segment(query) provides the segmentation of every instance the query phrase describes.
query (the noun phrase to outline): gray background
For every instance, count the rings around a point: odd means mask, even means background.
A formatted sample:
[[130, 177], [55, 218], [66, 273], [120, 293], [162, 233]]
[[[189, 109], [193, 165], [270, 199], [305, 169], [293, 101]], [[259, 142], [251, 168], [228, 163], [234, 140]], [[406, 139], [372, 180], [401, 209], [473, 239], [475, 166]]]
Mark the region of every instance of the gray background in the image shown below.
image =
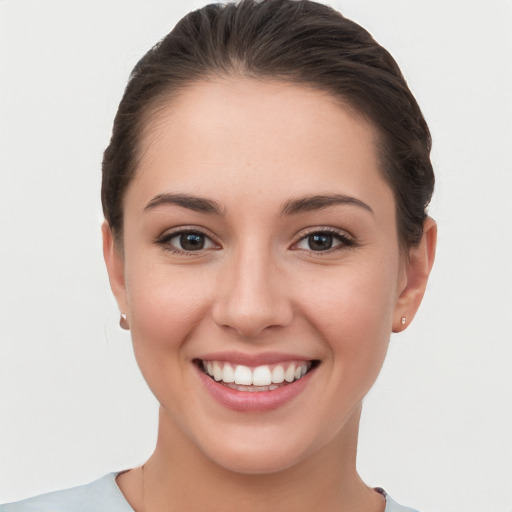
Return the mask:
[[[109, 137], [112, 119], [128, 75], [136, 60], [189, 10], [204, 5], [203, 1], [111, 0], [1, 0], [0, 5], [0, 503], [93, 480], [106, 473], [140, 464], [151, 452], [156, 437], [156, 405], [134, 363], [128, 335], [118, 328], [118, 311], [110, 294], [100, 250], [101, 211], [99, 197], [101, 155]], [[512, 511], [512, 225], [510, 212], [512, 120], [512, 2], [508, 0], [342, 0], [329, 2], [368, 29], [396, 57], [429, 122], [434, 138], [433, 162], [437, 173], [437, 192], [430, 211], [440, 224], [438, 257], [422, 309], [406, 333], [394, 336], [383, 372], [366, 401], [361, 430], [359, 469], [368, 484], [384, 486], [397, 500], [425, 511]]]

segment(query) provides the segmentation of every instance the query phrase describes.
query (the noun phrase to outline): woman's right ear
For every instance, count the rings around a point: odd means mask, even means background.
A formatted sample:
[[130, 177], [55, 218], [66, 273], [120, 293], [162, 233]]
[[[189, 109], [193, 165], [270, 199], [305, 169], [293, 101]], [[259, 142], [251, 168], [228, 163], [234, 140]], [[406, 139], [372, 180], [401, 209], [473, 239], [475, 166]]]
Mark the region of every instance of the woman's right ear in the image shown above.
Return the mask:
[[127, 313], [127, 302], [125, 282], [124, 271], [124, 262], [122, 252], [116, 244], [110, 226], [107, 221], [104, 221], [102, 227], [103, 251], [104, 259], [106, 264], [110, 285], [119, 307], [121, 313]]

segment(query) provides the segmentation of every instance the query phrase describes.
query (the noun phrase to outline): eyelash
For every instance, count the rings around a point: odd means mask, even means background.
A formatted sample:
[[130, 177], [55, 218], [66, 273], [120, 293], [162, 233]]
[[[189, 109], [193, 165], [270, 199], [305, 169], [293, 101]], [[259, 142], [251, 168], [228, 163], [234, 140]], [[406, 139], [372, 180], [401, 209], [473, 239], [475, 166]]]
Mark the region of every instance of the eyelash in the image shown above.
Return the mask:
[[[345, 233], [331, 228], [312, 228], [310, 231], [303, 234], [299, 240], [292, 245], [292, 250], [300, 250], [316, 256], [324, 254], [329, 254], [341, 250], [352, 248], [357, 246], [356, 241]], [[199, 254], [206, 250], [221, 248], [211, 237], [202, 231], [195, 228], [188, 228], [184, 227], [165, 234], [157, 239], [155, 243], [166, 250], [178, 255], [191, 256]], [[337, 240], [339, 244], [324, 250], [301, 249], [296, 246], [314, 235], [329, 235]], [[181, 249], [171, 244], [170, 241], [184, 235], [197, 235], [204, 238], [205, 244], [211, 244], [211, 247], [202, 247], [194, 251]]]

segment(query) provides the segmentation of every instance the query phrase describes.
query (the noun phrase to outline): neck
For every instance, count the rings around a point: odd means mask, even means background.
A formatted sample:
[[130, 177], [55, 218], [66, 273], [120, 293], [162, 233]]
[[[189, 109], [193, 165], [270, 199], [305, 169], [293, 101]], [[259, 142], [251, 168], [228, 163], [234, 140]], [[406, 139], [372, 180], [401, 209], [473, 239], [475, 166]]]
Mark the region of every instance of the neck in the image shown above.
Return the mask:
[[207, 508], [211, 512], [228, 512], [242, 510], [249, 512], [265, 510], [284, 511], [303, 511], [318, 510], [342, 512], [381, 512], [384, 508], [383, 498], [363, 483], [356, 471], [356, 455], [360, 408], [358, 407], [335, 438], [303, 460], [284, 470], [268, 474], [240, 474], [221, 467], [202, 453], [181, 432], [164, 411], [160, 410], [159, 433], [156, 449], [137, 478], [133, 476], [133, 494], [140, 496], [131, 501], [138, 512], [169, 512], [181, 510], [202, 510]]

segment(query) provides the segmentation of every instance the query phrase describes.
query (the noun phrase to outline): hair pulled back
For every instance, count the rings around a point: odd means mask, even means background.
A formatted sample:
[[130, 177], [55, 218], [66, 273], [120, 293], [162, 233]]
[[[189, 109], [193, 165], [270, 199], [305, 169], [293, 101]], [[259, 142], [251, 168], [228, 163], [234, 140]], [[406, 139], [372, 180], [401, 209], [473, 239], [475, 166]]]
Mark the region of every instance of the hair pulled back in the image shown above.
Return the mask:
[[137, 169], [140, 139], [148, 111], [161, 102], [168, 102], [193, 83], [217, 76], [237, 76], [272, 79], [310, 86], [327, 92], [372, 123], [379, 135], [379, 151], [383, 176], [393, 191], [396, 203], [398, 233], [401, 244], [407, 247], [419, 243], [426, 212], [434, 187], [434, 176], [430, 160], [431, 138], [427, 124], [395, 60], [367, 31], [330, 7], [308, 0], [242, 0], [238, 3], [212, 4], [186, 15], [165, 38], [148, 51], [132, 71], [114, 122], [112, 137], [103, 157], [102, 202], [104, 214], [117, 242], [122, 239], [123, 197]]

